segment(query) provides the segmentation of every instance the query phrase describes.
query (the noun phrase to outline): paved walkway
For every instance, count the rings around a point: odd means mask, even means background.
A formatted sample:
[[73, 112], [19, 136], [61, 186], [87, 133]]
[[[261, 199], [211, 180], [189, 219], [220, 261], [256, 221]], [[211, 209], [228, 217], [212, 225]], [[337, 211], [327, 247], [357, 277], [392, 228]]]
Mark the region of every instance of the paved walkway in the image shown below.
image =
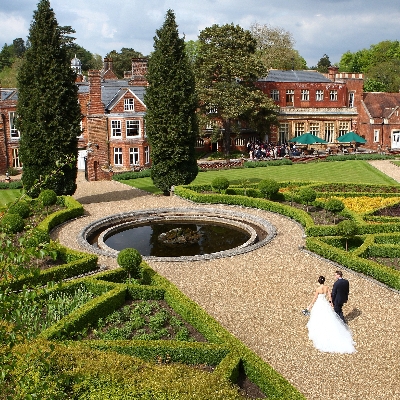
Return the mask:
[[[248, 208], [246, 212], [266, 218], [277, 228], [278, 234], [274, 240], [262, 248], [246, 254], [224, 259], [178, 263], [149, 262], [152, 268], [175, 284], [181, 291], [195, 301], [227, 329], [279, 372], [309, 399], [316, 400], [350, 399], [355, 400], [400, 399], [400, 389], [398, 382], [400, 375], [400, 294], [351, 271], [345, 271], [344, 276], [349, 279], [351, 287], [350, 299], [343, 309], [355, 339], [357, 352], [350, 355], [327, 354], [317, 351], [308, 339], [306, 326], [307, 320], [300, 312], [309, 302], [317, 285], [318, 275], [324, 275], [327, 279], [327, 285], [332, 285], [336, 266], [298, 248], [304, 244], [303, 230], [297, 223], [280, 215]], [[53, 232], [52, 237], [71, 247], [79, 249], [76, 236], [87, 223], [105, 216], [130, 210], [162, 207], [197, 206], [177, 197], [153, 196], [117, 182], [86, 182], [80, 174], [77, 193], [73, 196], [84, 204], [86, 216], [70, 222]], [[111, 267], [115, 265], [115, 260], [102, 257], [101, 262]], [[370, 163], [380, 169], [389, 168], [384, 161]], [[400, 183], [400, 168], [391, 171]], [[229, 209], [233, 207], [220, 206]]]

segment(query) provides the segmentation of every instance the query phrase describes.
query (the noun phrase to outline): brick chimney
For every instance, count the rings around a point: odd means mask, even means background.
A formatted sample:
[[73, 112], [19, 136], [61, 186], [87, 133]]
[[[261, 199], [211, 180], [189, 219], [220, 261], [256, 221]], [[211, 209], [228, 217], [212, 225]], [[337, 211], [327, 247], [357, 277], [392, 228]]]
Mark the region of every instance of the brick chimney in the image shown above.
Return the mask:
[[147, 71], [147, 62], [148, 62], [147, 58], [132, 58], [132, 70], [131, 79], [129, 82], [130, 85], [135, 86], [147, 86], [148, 84], [146, 77]]
[[89, 101], [88, 114], [104, 114], [104, 106], [101, 100], [101, 76], [100, 71], [96, 70], [89, 70], [88, 74], [89, 78]]
[[328, 67], [328, 77], [331, 81], [335, 82], [336, 75], [339, 69], [337, 66], [332, 66]]

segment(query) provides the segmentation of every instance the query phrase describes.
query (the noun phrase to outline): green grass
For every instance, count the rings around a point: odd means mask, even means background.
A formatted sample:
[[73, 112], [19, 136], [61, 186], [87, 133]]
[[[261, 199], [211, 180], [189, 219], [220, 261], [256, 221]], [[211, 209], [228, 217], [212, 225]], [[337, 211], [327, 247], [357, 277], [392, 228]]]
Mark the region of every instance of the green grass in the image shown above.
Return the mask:
[[[295, 182], [308, 181], [337, 183], [358, 183], [382, 185], [386, 184], [391, 185], [395, 185], [399, 183], [394, 180], [370, 165], [366, 161], [352, 160], [351, 161], [325, 162], [264, 167], [210, 171], [199, 173], [195, 180], [193, 181], [192, 185], [203, 185], [210, 184], [215, 177], [220, 176], [224, 176], [229, 180], [231, 184], [238, 184], [245, 179], [252, 182], [256, 182], [267, 178], [271, 178], [277, 181], [290, 181]], [[122, 182], [132, 186], [156, 194], [161, 192], [154, 187], [151, 178], [143, 178]]]
[[12, 202], [16, 199], [21, 195], [21, 189], [6, 189], [4, 190], [0, 190], [0, 208], [5, 207], [8, 203]]

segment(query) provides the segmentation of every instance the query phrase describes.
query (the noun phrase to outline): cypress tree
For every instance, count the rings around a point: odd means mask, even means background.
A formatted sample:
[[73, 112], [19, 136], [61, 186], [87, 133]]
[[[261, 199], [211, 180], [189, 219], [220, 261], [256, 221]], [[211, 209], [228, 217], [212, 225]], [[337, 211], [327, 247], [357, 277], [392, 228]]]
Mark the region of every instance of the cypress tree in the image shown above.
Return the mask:
[[[22, 179], [25, 189], [33, 196], [39, 194], [30, 192], [35, 182], [43, 180], [47, 176], [67, 157], [77, 158], [77, 137], [80, 133], [81, 112], [78, 102], [78, 91], [75, 81], [75, 75], [70, 66], [70, 61], [67, 54], [67, 42], [51, 8], [49, 0], [41, 0], [34, 14], [29, 33], [29, 46], [25, 53], [25, 60], [18, 74], [18, 103], [17, 107], [18, 127], [21, 133], [20, 150], [20, 158], [23, 164], [23, 172]], [[42, 187], [53, 190], [59, 195], [65, 194], [69, 195], [75, 193], [76, 185], [77, 168], [75, 162], [74, 165], [64, 165], [60, 174], [48, 179]]]
[[198, 172], [197, 161], [195, 155], [195, 143], [198, 131], [196, 112], [197, 103], [195, 93], [195, 84], [194, 75], [186, 54], [184, 39], [179, 37], [175, 16], [172, 10], [168, 10], [164, 24], [156, 33], [154, 40], [154, 51], [149, 60], [147, 78], [149, 85], [146, 91], [145, 102], [147, 108], [146, 117], [146, 131], [151, 147], [151, 154], [152, 164], [151, 175], [154, 185], [167, 194], [173, 185], [188, 184], [194, 180]]

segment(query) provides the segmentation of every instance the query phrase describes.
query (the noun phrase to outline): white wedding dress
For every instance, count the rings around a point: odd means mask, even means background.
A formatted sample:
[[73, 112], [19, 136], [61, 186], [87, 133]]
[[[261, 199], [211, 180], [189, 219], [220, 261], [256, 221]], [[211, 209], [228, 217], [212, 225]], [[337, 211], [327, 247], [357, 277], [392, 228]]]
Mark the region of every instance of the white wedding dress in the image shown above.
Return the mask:
[[313, 341], [314, 347], [323, 352], [346, 353], [352, 353], [356, 351], [354, 346], [355, 344], [352, 338], [352, 334], [350, 330], [347, 326], [334, 311], [331, 305], [327, 300], [324, 294], [319, 294], [310, 312], [310, 317], [307, 326], [309, 334], [309, 339]]

